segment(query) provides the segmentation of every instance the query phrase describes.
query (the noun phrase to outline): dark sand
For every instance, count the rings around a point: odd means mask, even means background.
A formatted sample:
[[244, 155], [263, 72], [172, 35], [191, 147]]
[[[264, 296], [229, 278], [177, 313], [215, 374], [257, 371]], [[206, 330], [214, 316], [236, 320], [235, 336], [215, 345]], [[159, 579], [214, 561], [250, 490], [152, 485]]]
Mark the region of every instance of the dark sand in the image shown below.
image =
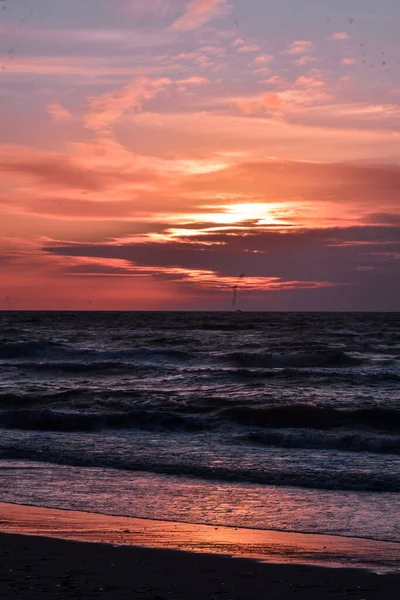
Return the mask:
[[400, 577], [396, 575], [378, 575], [361, 570], [331, 569], [307, 566], [263, 564], [252, 560], [168, 550], [148, 549], [124, 546], [116, 547], [104, 544], [86, 543], [0, 533], [0, 596], [2, 600], [52, 598], [145, 599], [158, 600], [164, 599], [189, 600], [252, 600], [256, 599], [283, 600], [294, 598], [303, 600], [326, 599], [335, 600], [347, 597], [356, 600], [388, 600], [398, 598]]
[[[316, 551], [318, 539], [321, 546], [321, 556], [326, 556], [326, 542], [343, 549], [347, 542], [356, 554], [358, 544], [361, 550], [365, 541], [272, 532], [253, 532], [246, 530], [177, 524], [46, 509], [0, 504], [0, 531], [9, 533], [0, 533], [0, 599], [77, 598], [175, 600], [251, 600], [255, 599], [284, 600], [293, 598], [305, 600], [351, 598], [357, 600], [390, 600], [400, 597], [400, 574], [378, 574], [362, 569], [330, 568], [296, 564], [290, 564], [294, 556], [299, 556], [299, 543], [303, 540], [309, 547], [305, 554], [311, 562], [310, 547]], [[280, 564], [264, 563], [249, 558], [234, 558], [220, 554], [228, 551], [228, 547], [220, 548], [217, 542], [229, 536], [237, 541], [259, 533], [268, 541], [266, 558], [284, 562]], [[286, 554], [290, 538], [296, 551], [291, 558]], [[400, 545], [388, 545], [390, 558], [395, 561], [397, 553], [392, 552]], [[248, 551], [245, 543], [236, 547], [235, 556]], [[213, 546], [201, 545], [201, 541], [212, 534]], [[185, 540], [184, 551], [165, 548], [179, 547], [178, 540]], [[61, 537], [93, 541], [87, 542], [56, 539]], [[262, 549], [258, 546], [255, 555], [262, 556]], [[131, 529], [122, 529], [128, 521]], [[270, 550], [276, 544], [275, 555]], [[213, 551], [221, 555], [204, 553]], [[372, 541], [368, 548], [375, 547]]]

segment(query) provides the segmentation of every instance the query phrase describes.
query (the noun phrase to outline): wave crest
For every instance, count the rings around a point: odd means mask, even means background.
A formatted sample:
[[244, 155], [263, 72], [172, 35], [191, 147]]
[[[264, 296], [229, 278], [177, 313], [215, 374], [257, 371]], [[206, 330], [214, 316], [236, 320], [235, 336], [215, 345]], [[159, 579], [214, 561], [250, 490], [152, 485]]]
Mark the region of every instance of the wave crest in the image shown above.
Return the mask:
[[332, 490], [356, 490], [380, 492], [400, 492], [400, 482], [397, 476], [384, 472], [372, 474], [359, 471], [336, 471], [333, 478], [331, 472], [313, 468], [303, 471], [294, 470], [284, 465], [278, 468], [274, 467], [267, 467], [263, 471], [238, 465], [233, 469], [217, 465], [191, 464], [178, 458], [174, 461], [167, 463], [157, 460], [142, 459], [138, 457], [124, 457], [120, 455], [84, 454], [67, 455], [56, 451], [37, 449], [30, 447], [21, 448], [9, 447], [0, 449], [0, 458], [13, 459], [22, 459], [84, 467], [100, 467], [161, 474], [195, 477], [203, 479], [237, 483], [251, 483], [265, 485], [288, 486]]

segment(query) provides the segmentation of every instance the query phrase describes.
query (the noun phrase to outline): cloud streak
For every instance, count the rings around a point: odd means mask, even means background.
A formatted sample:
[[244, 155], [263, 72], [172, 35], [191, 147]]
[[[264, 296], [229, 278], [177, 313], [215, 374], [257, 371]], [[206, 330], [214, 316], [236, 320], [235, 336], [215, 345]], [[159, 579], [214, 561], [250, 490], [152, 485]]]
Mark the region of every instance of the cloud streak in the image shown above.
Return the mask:
[[228, 13], [232, 8], [228, 1], [229, 0], [194, 0], [188, 3], [187, 3], [184, 14], [175, 21], [172, 26], [173, 29], [181, 31], [189, 31], [198, 28], [212, 20]]
[[109, 92], [100, 96], [93, 96], [88, 99], [89, 111], [85, 118], [85, 126], [90, 129], [98, 133], [109, 133], [113, 124], [128, 110], [133, 111], [141, 109], [144, 101], [154, 98], [158, 94], [162, 92], [172, 81], [167, 78], [162, 78], [154, 80], [142, 77], [134, 80], [130, 83], [116, 91]]

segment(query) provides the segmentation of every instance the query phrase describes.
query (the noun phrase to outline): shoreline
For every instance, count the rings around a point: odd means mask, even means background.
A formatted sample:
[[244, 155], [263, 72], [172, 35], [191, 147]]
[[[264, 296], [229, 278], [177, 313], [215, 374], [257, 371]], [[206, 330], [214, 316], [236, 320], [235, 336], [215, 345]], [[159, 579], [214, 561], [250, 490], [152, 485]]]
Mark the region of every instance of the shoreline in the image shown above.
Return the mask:
[[394, 573], [400, 577], [400, 544], [395, 542], [385, 542], [367, 539], [314, 534], [183, 523], [179, 522], [107, 515], [98, 513], [55, 509], [26, 505], [0, 503], [0, 533], [51, 538], [110, 545], [163, 550], [175, 550], [198, 554], [209, 554], [255, 560], [270, 564], [284, 564], [366, 569], [376, 573]]
[[[122, 518], [135, 519], [146, 522], [159, 522], [194, 526], [220, 528], [231, 530], [238, 530], [262, 532], [266, 532], [271, 534], [278, 533], [309, 536], [322, 536], [330, 538], [334, 538], [356, 540], [368, 542], [376, 542], [380, 544], [391, 544], [398, 545], [400, 550], [400, 540], [383, 539], [358, 535], [345, 535], [319, 532], [273, 528], [267, 528], [225, 524], [219, 523], [210, 523], [210, 524], [199, 522], [180, 521], [175, 519], [166, 519], [151, 517], [137, 517], [114, 513], [109, 513], [92, 510], [85, 510], [70, 508], [60, 508], [52, 506], [45, 506], [23, 502], [0, 500], [0, 507], [2, 504], [14, 506], [32, 508], [42, 508], [48, 510], [55, 510], [63, 512], [75, 512], [83, 514], [98, 515], [113, 518]], [[0, 534], [1, 532], [1, 521], [0, 523]]]

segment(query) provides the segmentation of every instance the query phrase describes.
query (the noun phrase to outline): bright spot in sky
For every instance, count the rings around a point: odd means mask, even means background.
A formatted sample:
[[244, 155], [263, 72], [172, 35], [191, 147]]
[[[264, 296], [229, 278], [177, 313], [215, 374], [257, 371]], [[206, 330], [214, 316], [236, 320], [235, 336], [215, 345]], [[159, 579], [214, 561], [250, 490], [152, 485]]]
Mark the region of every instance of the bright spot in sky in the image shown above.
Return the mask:
[[248, 220], [256, 221], [260, 224], [264, 224], [266, 225], [275, 223], [279, 221], [274, 213], [278, 209], [283, 207], [280, 205], [268, 203], [244, 203], [242, 204], [236, 204], [223, 207], [226, 212], [216, 216], [224, 223], [239, 223]]

